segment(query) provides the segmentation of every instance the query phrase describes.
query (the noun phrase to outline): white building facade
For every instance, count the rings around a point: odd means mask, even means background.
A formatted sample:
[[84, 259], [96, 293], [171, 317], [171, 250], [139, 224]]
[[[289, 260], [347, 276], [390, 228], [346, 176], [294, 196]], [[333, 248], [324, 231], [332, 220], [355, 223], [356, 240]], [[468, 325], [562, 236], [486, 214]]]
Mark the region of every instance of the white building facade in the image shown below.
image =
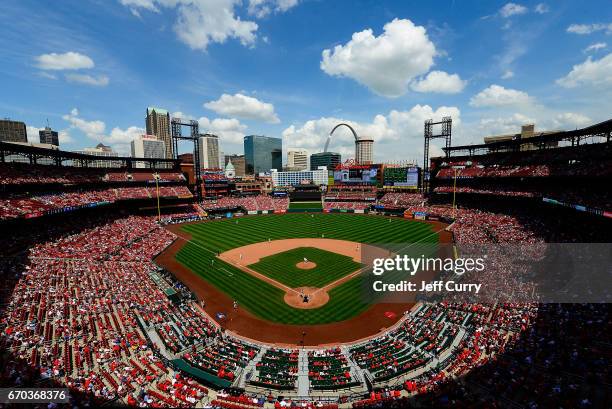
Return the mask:
[[[165, 142], [154, 136], [148, 135], [144, 135], [134, 139], [131, 143], [131, 156], [134, 158], [147, 158], [166, 159], [166, 147]], [[136, 168], [143, 168], [147, 167], [147, 163], [138, 161], [136, 164]]]
[[208, 134], [204, 134], [199, 137], [200, 151], [200, 165], [201, 169], [223, 169], [222, 163], [223, 164], [220, 160], [219, 137], [216, 135]]
[[327, 185], [328, 181], [328, 172], [326, 167], [320, 167], [319, 169], [307, 171], [277, 171], [276, 169], [272, 169], [271, 173], [272, 181], [274, 187], [280, 186], [283, 187], [299, 185], [304, 181], [308, 181], [316, 185]]
[[304, 150], [290, 149], [287, 154], [287, 167], [293, 170], [308, 170], [308, 152]]

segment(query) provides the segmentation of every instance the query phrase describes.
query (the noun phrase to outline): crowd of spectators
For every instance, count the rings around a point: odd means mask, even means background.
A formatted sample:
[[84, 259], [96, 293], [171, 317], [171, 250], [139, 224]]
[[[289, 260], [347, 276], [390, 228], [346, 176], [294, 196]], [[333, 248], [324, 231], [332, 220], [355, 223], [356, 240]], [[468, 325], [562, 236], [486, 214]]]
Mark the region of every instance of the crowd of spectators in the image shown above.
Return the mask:
[[[99, 203], [111, 203], [121, 200], [157, 198], [158, 188], [146, 187], [126, 187], [99, 189], [91, 189], [75, 191], [68, 191], [29, 195], [21, 194], [10, 194], [0, 199], [0, 220], [37, 215], [64, 208], [84, 206]], [[159, 186], [159, 197], [192, 197], [191, 193], [186, 186]]]
[[[135, 406], [193, 406], [213, 396], [218, 407], [261, 407], [261, 399], [214, 394], [168, 364], [165, 355], [180, 356], [192, 366], [229, 382], [258, 355], [260, 348], [222, 334], [194, 302], [182, 297], [178, 303], [171, 301], [163, 289], [168, 286], [184, 292], [186, 288], [160, 272], [149, 260], [174, 240], [174, 236], [155, 222], [155, 217], [130, 215], [44, 240], [29, 248], [27, 264], [23, 267], [0, 320], [0, 347], [11, 356], [2, 368], [2, 377], [15, 386], [24, 382], [26, 376], [54, 380], [94, 399], [116, 400]], [[352, 373], [349, 360], [372, 375], [377, 388], [391, 380], [402, 388], [372, 394], [354, 407], [376, 407], [383, 402], [386, 407], [409, 397], [450, 396], [460, 378], [471, 379], [470, 388], [487, 391], [494, 399], [517, 401], [529, 405], [541, 399], [549, 406], [590, 407], [597, 396], [595, 385], [604, 384], [609, 377], [609, 314], [606, 306], [539, 305], [525, 302], [447, 302], [426, 303], [406, 314], [397, 328], [351, 349], [348, 356], [338, 349], [320, 349], [308, 353], [309, 379], [312, 389], [333, 390], [361, 384]], [[415, 201], [412, 209], [455, 219], [451, 228], [458, 246], [469, 244], [517, 243], [530, 245], [537, 252], [547, 226], [515, 216], [479, 210], [429, 206]], [[268, 349], [257, 364], [258, 380], [269, 385], [291, 386], [295, 379], [297, 351]], [[511, 280], [502, 264], [488, 285], [516, 286], [517, 291], [527, 290]], [[287, 200], [259, 196], [254, 199], [257, 211], [273, 202], [275, 206]], [[392, 195], [391, 201], [412, 199]], [[591, 338], [602, 340], [593, 347]], [[538, 398], [525, 391], [538, 391]], [[475, 400], [479, 394], [468, 392]]]
[[11, 163], [0, 163], [0, 185], [27, 184], [76, 184], [106, 182], [154, 182], [156, 179], [161, 182], [182, 182], [187, 181], [182, 173], [170, 169], [148, 170], [141, 169], [125, 170], [110, 170], [102, 168], [93, 168], [66, 166], [40, 165], [15, 162]]
[[384, 195], [377, 203], [386, 207], [404, 207], [416, 205], [423, 204], [425, 200], [421, 193], [413, 193], [393, 192], [389, 192]]
[[287, 211], [289, 204], [289, 199], [285, 197], [279, 198], [261, 194], [263, 195], [259, 195], [238, 197], [229, 196], [220, 198], [213, 200], [204, 200], [201, 205], [205, 210], [226, 209], [231, 209], [242, 208], [247, 211]]
[[339, 201], [326, 201], [323, 208], [328, 210], [333, 209], [361, 210], [369, 209], [372, 205], [372, 203], [366, 202], [361, 202]]
[[290, 350], [270, 348], [265, 353], [256, 365], [257, 375], [251, 382], [252, 385], [264, 387], [272, 389], [283, 390], [293, 390], [296, 386], [298, 367], [299, 350]]

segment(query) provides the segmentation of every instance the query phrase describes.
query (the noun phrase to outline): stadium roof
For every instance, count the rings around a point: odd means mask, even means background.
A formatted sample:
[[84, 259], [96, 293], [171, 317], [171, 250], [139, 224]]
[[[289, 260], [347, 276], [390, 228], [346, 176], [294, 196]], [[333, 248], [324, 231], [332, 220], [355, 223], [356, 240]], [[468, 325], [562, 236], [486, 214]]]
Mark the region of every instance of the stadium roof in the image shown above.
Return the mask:
[[572, 141], [572, 143], [579, 144], [582, 139], [599, 136], [605, 136], [609, 141], [612, 135], [612, 119], [583, 128], [569, 131], [562, 131], [551, 133], [540, 133], [528, 138], [522, 138], [518, 137], [512, 140], [492, 142], [490, 143], [456, 146], [442, 149], [450, 157], [454, 153], [463, 154], [467, 151], [470, 155], [483, 150], [487, 152], [519, 150], [521, 145], [527, 144], [532, 145], [546, 147], [552, 143], [564, 140]]
[[18, 144], [7, 142], [0, 142], [0, 162], [5, 162], [6, 156], [13, 155], [21, 155], [25, 157], [40, 158], [44, 157], [54, 159], [57, 165], [61, 167], [61, 162], [66, 160], [81, 161], [85, 165], [89, 162], [98, 162], [102, 161], [109, 162], [125, 162], [125, 166], [133, 166], [133, 162], [145, 162], [155, 164], [169, 163], [176, 167], [179, 161], [174, 159], [140, 158], [124, 157], [118, 156], [114, 157], [110, 156], [103, 156], [93, 155], [40, 147]]

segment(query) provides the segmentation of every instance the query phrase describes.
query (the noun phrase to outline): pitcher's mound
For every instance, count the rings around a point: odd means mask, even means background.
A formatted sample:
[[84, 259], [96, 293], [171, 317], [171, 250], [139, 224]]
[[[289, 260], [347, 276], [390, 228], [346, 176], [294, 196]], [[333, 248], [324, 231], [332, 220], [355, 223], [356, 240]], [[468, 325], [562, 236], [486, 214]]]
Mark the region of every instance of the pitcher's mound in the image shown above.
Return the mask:
[[307, 270], [315, 268], [317, 265], [317, 264], [311, 261], [305, 262], [302, 261], [302, 262], [297, 263], [296, 266], [298, 268]]
[[[294, 289], [296, 291], [289, 291], [285, 293], [284, 300], [291, 307], [303, 309], [311, 309], [318, 308], [326, 304], [329, 300], [329, 294], [324, 290], [312, 287], [301, 287]], [[309, 298], [305, 303], [305, 297]]]

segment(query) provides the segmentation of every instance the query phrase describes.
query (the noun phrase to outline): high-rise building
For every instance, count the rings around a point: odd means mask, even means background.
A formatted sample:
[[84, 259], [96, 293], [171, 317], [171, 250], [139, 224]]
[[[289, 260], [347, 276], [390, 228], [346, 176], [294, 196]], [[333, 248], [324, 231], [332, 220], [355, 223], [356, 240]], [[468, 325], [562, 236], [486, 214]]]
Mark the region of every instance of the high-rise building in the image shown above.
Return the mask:
[[18, 142], [27, 143], [27, 135], [26, 126], [24, 122], [19, 121], [15, 121], [8, 119], [2, 119], [0, 122], [0, 141], [9, 142]]
[[319, 153], [315, 153], [310, 156], [310, 169], [318, 169], [320, 165], [327, 167], [327, 169], [331, 170], [335, 169], [336, 166], [341, 163], [341, 156], [339, 153], [331, 152], [321, 152]]
[[245, 155], [239, 155], [233, 154], [235, 155], [224, 155], [224, 163], [227, 167], [228, 162], [232, 161], [231, 162], [233, 166], [235, 171], [235, 175], [240, 177], [245, 176]]
[[39, 130], [39, 133], [40, 143], [47, 144], [56, 145], [54, 146], [59, 146], [59, 141], [58, 132], [53, 130], [49, 127], [48, 126], [43, 129]]
[[287, 153], [287, 168], [291, 170], [297, 171], [306, 170], [308, 169], [308, 152], [304, 150], [290, 149]]
[[219, 161], [219, 139], [217, 135], [209, 134], [201, 134], [199, 138], [200, 150], [200, 167], [203, 169], [220, 169], [223, 167]]
[[170, 125], [170, 115], [167, 110], [153, 107], [148, 107], [146, 113], [146, 131], [148, 135], [154, 135], [159, 140], [163, 142], [165, 146], [165, 157], [171, 159], [173, 158], [173, 152]]
[[[166, 158], [165, 143], [152, 135], [143, 135], [136, 138], [131, 142], [131, 156], [134, 158], [153, 158], [162, 159]], [[139, 161], [135, 164], [137, 168], [143, 168], [148, 167], [147, 162]]]
[[[119, 155], [112, 148], [101, 143], [95, 146], [97, 147], [89, 148], [85, 148], [82, 150], [75, 152], [90, 155], [97, 156], [101, 157], [101, 160], [97, 160], [90, 163], [88, 167], [105, 168], [113, 168], [122, 166], [122, 161], [103, 160], [104, 157], [116, 157]], [[78, 167], [82, 165], [77, 161], [73, 161], [73, 166]]]
[[256, 135], [248, 135], [244, 137], [244, 150], [245, 156], [246, 174], [253, 175], [268, 172], [272, 169], [282, 170], [282, 139]]
[[359, 164], [365, 165], [366, 164], [373, 164], [373, 149], [374, 139], [360, 138], [355, 141], [355, 161]]

